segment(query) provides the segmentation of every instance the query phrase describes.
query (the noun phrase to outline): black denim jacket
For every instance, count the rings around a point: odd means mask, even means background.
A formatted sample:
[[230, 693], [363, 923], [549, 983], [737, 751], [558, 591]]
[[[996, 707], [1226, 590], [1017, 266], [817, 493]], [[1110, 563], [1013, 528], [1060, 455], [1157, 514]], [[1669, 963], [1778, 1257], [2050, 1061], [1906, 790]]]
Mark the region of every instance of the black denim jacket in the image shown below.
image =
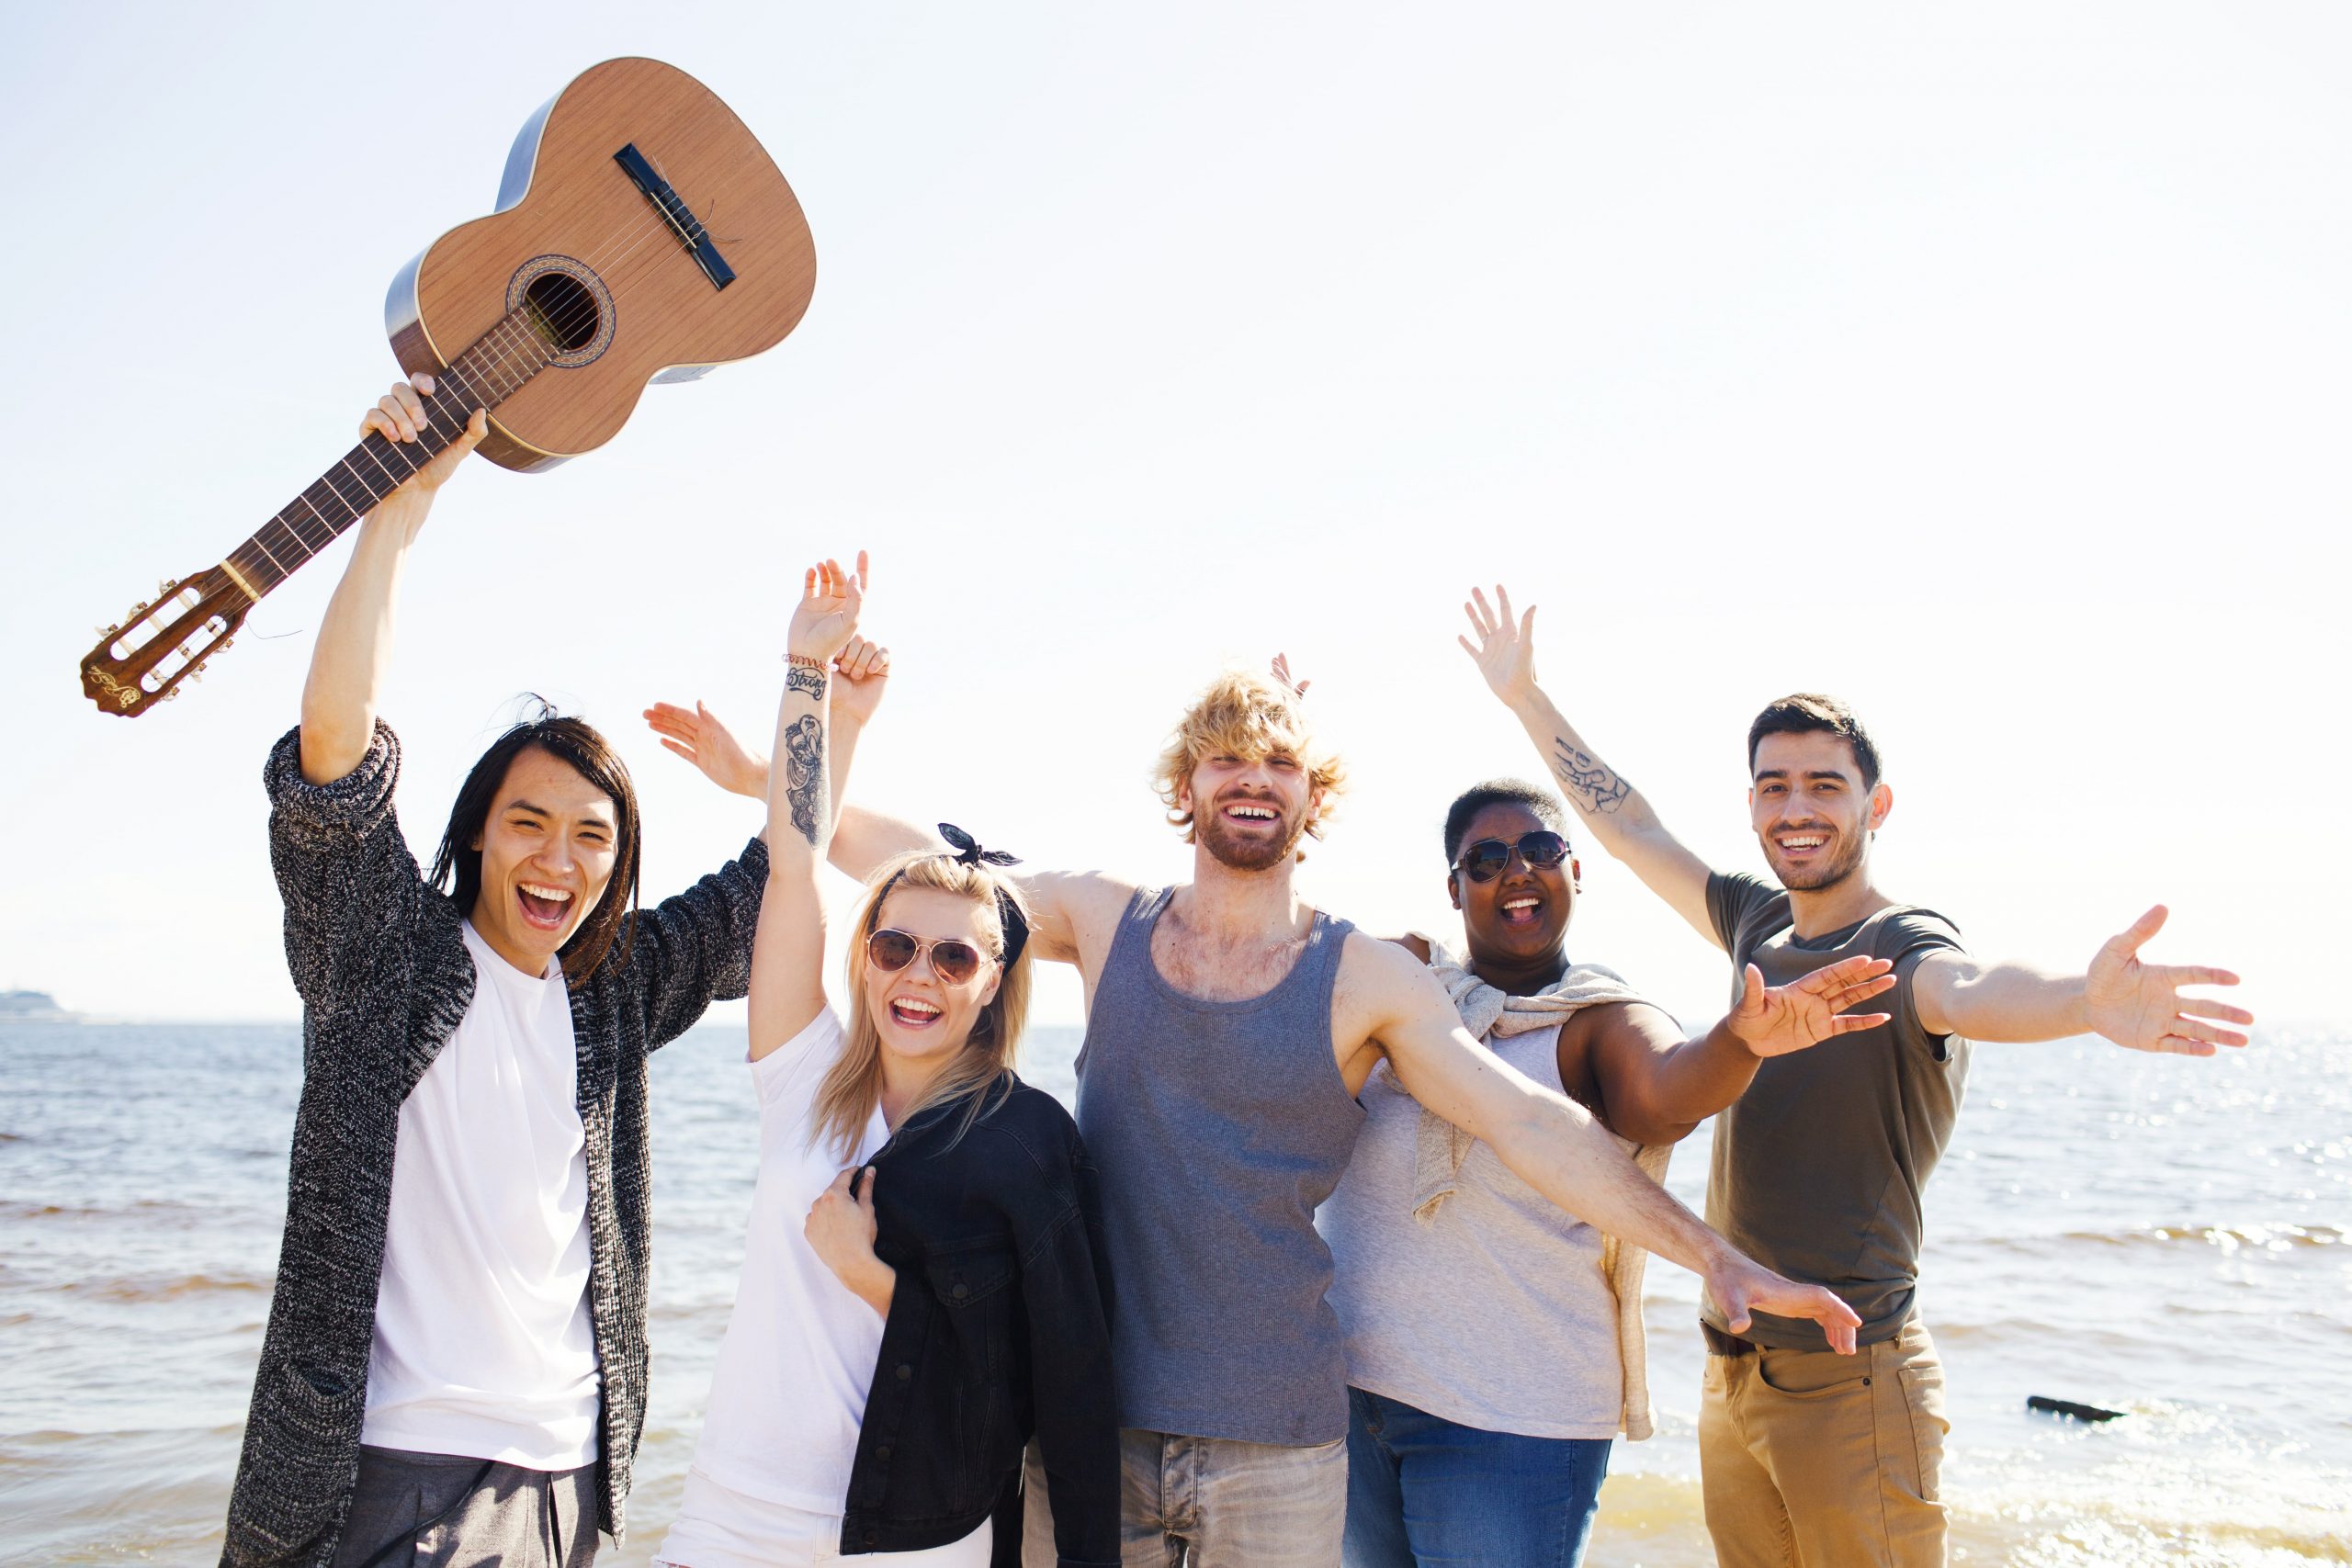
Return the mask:
[[1010, 1094], [989, 1107], [950, 1148], [968, 1100], [941, 1106], [901, 1126], [873, 1162], [878, 1258], [898, 1272], [849, 1483], [840, 1550], [846, 1555], [932, 1549], [961, 1539], [994, 1512], [997, 1568], [1019, 1563], [1023, 1509], [1019, 1486], [1024, 1449], [1034, 1434], [1046, 1472], [1058, 1562], [1067, 1568], [1118, 1564], [1119, 1454], [1109, 1345], [1111, 1302], [1095, 1173], [1069, 1115], [1052, 1097], [1015, 1081]]

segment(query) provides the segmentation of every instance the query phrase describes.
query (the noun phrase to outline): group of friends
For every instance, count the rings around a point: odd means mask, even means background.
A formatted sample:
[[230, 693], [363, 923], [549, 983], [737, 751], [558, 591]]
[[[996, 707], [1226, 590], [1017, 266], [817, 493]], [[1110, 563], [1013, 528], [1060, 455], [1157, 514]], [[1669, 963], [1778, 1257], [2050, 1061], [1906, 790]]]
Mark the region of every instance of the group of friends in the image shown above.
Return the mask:
[[[2143, 964], [2154, 908], [2068, 974], [1971, 956], [1950, 919], [1877, 889], [1870, 850], [1894, 803], [1869, 732], [1836, 700], [1803, 694], [1770, 704], [1749, 728], [1750, 819], [1771, 879], [1709, 867], [1562, 716], [1535, 678], [1532, 611], [1474, 593], [1463, 648], [1534, 745], [1552, 787], [1507, 778], [1471, 784], [1443, 816], [1442, 866], [1460, 933], [1376, 936], [1307, 901], [1295, 881], [1303, 839], [1321, 835], [1346, 781], [1286, 668], [1220, 675], [1178, 720], [1155, 774], [1167, 820], [1193, 849], [1193, 880], [1154, 888], [1106, 873], [1035, 871], [949, 823], [933, 833], [859, 807], [845, 782], [890, 676], [888, 652], [863, 631], [868, 564], [811, 566], [788, 623], [774, 746], [763, 759], [703, 707], [647, 710], [662, 743], [767, 816], [736, 859], [656, 906], [639, 901], [642, 830], [629, 774], [610, 741], [581, 719], [541, 712], [502, 735], [462, 783], [429, 872], [411, 853], [394, 810], [401, 746], [379, 711], [400, 577], [436, 492], [486, 429], [482, 416], [367, 520], [322, 624], [300, 716], [265, 768], [289, 967], [304, 1005], [304, 1066], [278, 1272], [226, 1528], [224, 1566], [578, 1568], [621, 1530], [648, 1390], [649, 1058], [720, 999], [745, 997], [760, 1156], [742, 1272], [680, 1508], [655, 1559], [673, 1568], [824, 1564], [1303, 1568], [1576, 1563], [1582, 1557], [1614, 1439], [1649, 1435], [1640, 1277], [1653, 1252], [1701, 1276], [1706, 1365], [1699, 1428], [1706, 1520], [1721, 1563], [1748, 1568], [1945, 1562], [1943, 1372], [1916, 1302], [1925, 1186], [1955, 1124], [1973, 1043], [2099, 1034], [2126, 1048], [2204, 1055], [2245, 1043], [2246, 1011], [2182, 988], [2235, 983], [2225, 970]], [[1582, 887], [1573, 836], [1596, 840], [1730, 959], [1727, 1010], [1695, 1033], [1565, 942]], [[1074, 1116], [1014, 1072], [1035, 964], [1075, 964], [1088, 1008]], [[1703, 1223], [1659, 1186], [1671, 1145], [1716, 1117]], [[825, 976], [827, 863], [863, 882], [837, 983]], [[379, 400], [362, 428], [413, 442], [430, 418], [424, 377]]]

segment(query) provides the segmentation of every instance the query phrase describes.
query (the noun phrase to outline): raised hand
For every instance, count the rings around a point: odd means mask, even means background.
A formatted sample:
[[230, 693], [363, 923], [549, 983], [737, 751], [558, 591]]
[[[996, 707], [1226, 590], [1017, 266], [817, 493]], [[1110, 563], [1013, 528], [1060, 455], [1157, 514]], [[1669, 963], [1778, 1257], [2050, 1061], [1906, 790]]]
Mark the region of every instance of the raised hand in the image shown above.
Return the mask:
[[768, 759], [745, 748], [716, 715], [698, 702], [692, 710], [661, 702], [643, 711], [643, 716], [666, 749], [695, 765], [711, 781], [726, 791], [764, 801], [768, 787]]
[[1304, 697], [1311, 682], [1307, 680], [1293, 680], [1285, 653], [1278, 651], [1273, 657], [1271, 667], [1271, 672], [1273, 678], [1298, 696]]
[[[364, 414], [359, 427], [362, 436], [373, 432], [394, 443], [416, 443], [430, 419], [422, 399], [434, 391], [433, 377], [420, 373], [413, 381], [394, 382], [388, 394]], [[463, 432], [413, 476], [403, 480], [400, 488], [427, 496], [435, 491], [487, 434], [486, 412], [478, 409], [471, 414]]]
[[1514, 705], [1534, 694], [1536, 683], [1532, 640], [1535, 607], [1531, 604], [1516, 621], [1506, 588], [1496, 585], [1496, 606], [1490, 606], [1482, 590], [1473, 589], [1473, 599], [1463, 605], [1477, 639], [1475, 644], [1469, 637], [1457, 637], [1458, 643], [1473, 657], [1491, 691], [1507, 705]]
[[1891, 1021], [1887, 1013], [1850, 1014], [1844, 1010], [1885, 992], [1895, 984], [1890, 961], [1862, 955], [1818, 969], [1785, 987], [1766, 987], [1759, 970], [1753, 963], [1746, 967], [1744, 994], [1726, 1020], [1727, 1026], [1758, 1057], [1771, 1057], [1800, 1051], [1832, 1036], [1876, 1027]]
[[854, 635], [834, 660], [833, 716], [837, 725], [844, 720], [861, 725], [870, 720], [881, 703], [890, 672], [889, 650], [861, 637]]
[[1726, 1247], [1727, 1258], [1705, 1274], [1707, 1294], [1724, 1314], [1727, 1328], [1735, 1335], [1744, 1334], [1750, 1325], [1752, 1310], [1761, 1310], [1780, 1316], [1812, 1320], [1822, 1325], [1831, 1348], [1842, 1356], [1854, 1353], [1860, 1319], [1842, 1301], [1823, 1287], [1796, 1284]]
[[2159, 904], [2102, 946], [2088, 968], [2084, 1000], [2090, 1028], [2115, 1043], [2140, 1051], [2211, 1056], [2219, 1045], [2245, 1046], [2247, 1035], [2224, 1024], [2250, 1025], [2254, 1016], [2244, 1009], [2207, 998], [2181, 996], [2180, 987], [2192, 985], [2237, 986], [2240, 977], [2229, 971], [2209, 966], [2148, 964], [2140, 960], [2137, 951], [2164, 926], [2168, 911]]
[[809, 568], [805, 571], [803, 596], [792, 615], [787, 635], [788, 652], [829, 666], [854, 634], [863, 600], [865, 556], [860, 552], [858, 570], [854, 575], [830, 558]]

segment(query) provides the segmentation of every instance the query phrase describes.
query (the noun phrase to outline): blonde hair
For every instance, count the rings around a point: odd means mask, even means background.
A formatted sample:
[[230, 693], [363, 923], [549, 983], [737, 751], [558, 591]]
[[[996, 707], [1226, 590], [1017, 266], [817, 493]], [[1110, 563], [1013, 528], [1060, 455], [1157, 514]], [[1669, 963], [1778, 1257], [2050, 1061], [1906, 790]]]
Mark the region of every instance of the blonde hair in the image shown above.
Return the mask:
[[1306, 825], [1307, 834], [1322, 837], [1321, 818], [1345, 786], [1345, 770], [1336, 756], [1316, 745], [1298, 694], [1269, 675], [1229, 670], [1212, 682], [1178, 722], [1156, 764], [1153, 783], [1171, 825], [1184, 829], [1183, 842], [1194, 841], [1193, 814], [1181, 804], [1194, 770], [1203, 759], [1224, 754], [1251, 761], [1277, 752], [1293, 756], [1306, 772], [1311, 789], [1321, 797], [1321, 810]]
[[[880, 1037], [865, 995], [866, 946], [889, 893], [901, 887], [932, 890], [967, 898], [985, 910], [983, 949], [1001, 964], [1006, 943], [1000, 898], [1008, 900], [1028, 919], [1018, 886], [986, 865], [963, 863], [948, 854], [930, 852], [899, 856], [877, 869], [856, 912], [845, 967], [850, 1003], [845, 1046], [820, 1085], [811, 1120], [810, 1148], [828, 1141], [843, 1160], [851, 1157], [880, 1099], [883, 1081]], [[1026, 943], [1017, 960], [1003, 971], [996, 994], [983, 1008], [961, 1050], [898, 1120], [902, 1126], [922, 1112], [968, 1094], [972, 1101], [949, 1143], [951, 1147], [986, 1109], [1010, 1093], [1015, 1047], [1025, 1021], [1030, 990], [1032, 961]]]

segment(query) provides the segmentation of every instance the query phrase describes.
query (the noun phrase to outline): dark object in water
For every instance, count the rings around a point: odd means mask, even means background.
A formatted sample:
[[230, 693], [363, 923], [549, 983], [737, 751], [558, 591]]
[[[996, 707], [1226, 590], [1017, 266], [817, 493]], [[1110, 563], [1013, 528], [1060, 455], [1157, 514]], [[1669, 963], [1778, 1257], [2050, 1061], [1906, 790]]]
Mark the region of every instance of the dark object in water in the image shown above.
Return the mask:
[[2032, 1394], [2026, 1402], [2029, 1409], [2091, 1423], [2100, 1423], [2122, 1417], [2125, 1413], [2081, 1404]]

